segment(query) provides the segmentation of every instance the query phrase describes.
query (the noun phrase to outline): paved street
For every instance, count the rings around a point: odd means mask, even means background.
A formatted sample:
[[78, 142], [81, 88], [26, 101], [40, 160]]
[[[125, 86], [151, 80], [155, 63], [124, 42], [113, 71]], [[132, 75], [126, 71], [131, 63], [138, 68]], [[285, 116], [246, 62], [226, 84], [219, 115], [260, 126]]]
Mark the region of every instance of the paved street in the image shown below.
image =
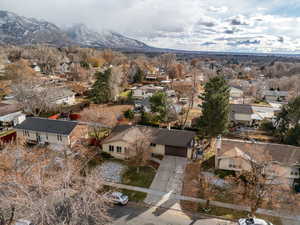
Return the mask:
[[194, 216], [189, 216], [181, 212], [174, 210], [170, 210], [159, 208], [148, 208], [140, 206], [136, 206], [135, 204], [130, 203], [126, 206], [116, 206], [109, 211], [113, 219], [112, 225], [235, 225], [237, 224], [232, 222], [211, 218], [202, 218]]
[[150, 189], [168, 193], [168, 194], [162, 197], [160, 196], [149, 194], [145, 200], [145, 203], [154, 205], [159, 206], [167, 207], [171, 207], [180, 209], [179, 201], [174, 199], [170, 199], [171, 194], [176, 194], [180, 195], [182, 191], [182, 185], [185, 167], [186, 167], [187, 159], [182, 157], [170, 156], [165, 156], [163, 160], [162, 160], [158, 169], [155, 177], [150, 187]]

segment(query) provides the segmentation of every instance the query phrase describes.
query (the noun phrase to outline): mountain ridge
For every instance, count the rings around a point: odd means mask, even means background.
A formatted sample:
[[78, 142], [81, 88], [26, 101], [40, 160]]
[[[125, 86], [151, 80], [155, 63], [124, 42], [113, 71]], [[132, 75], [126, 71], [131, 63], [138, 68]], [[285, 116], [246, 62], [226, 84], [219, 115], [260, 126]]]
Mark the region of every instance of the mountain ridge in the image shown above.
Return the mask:
[[107, 48], [145, 49], [153, 48], [140, 41], [127, 37], [117, 32], [109, 30], [103, 30], [100, 32], [95, 31], [82, 24], [76, 24], [64, 29], [52, 23], [45, 20], [39, 20], [35, 18], [29, 18], [15, 14], [15, 13], [3, 10], [0, 10], [0, 44], [24, 45], [39, 44], [47, 44], [57, 46], [61, 46], [78, 45], [84, 47]]

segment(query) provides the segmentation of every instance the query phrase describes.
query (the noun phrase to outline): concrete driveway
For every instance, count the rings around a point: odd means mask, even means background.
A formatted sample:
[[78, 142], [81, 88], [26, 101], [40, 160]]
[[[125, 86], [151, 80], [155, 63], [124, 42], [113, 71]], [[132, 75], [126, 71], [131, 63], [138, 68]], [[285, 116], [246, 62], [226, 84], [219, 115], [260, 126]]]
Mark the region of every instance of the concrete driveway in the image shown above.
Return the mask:
[[156, 190], [169, 193], [162, 197], [152, 195], [148, 195], [145, 200], [145, 203], [157, 206], [167, 207], [169, 208], [180, 209], [179, 200], [169, 199], [170, 194], [181, 194], [185, 168], [187, 163], [187, 159], [182, 157], [170, 156], [164, 156], [164, 159], [162, 160], [155, 177], [150, 187], [150, 189]]

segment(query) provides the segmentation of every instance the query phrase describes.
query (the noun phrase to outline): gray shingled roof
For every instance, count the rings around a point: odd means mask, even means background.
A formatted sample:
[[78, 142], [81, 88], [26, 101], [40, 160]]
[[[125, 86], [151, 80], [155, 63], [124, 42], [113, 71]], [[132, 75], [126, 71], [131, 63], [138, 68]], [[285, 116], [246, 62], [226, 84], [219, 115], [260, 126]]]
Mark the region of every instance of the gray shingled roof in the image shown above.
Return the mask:
[[232, 113], [248, 114], [253, 114], [253, 110], [251, 105], [241, 104], [230, 104], [230, 109]]
[[56, 120], [49, 119], [43, 118], [32, 117], [28, 117], [25, 121], [14, 127], [17, 129], [27, 130], [39, 132], [44, 132], [58, 134], [65, 135], [69, 135], [77, 125], [77, 122], [70, 121]]
[[258, 152], [257, 156], [263, 156], [263, 154], [265, 154], [269, 155], [272, 159], [272, 160], [280, 163], [284, 165], [295, 165], [295, 164], [299, 165], [300, 163], [300, 147], [299, 147], [288, 145], [269, 143], [265, 143], [259, 142], [253, 143], [249, 141], [236, 140], [232, 139], [222, 139], [220, 154], [221, 155], [235, 148], [237, 148], [241, 150], [241, 151], [250, 152]]
[[10, 104], [0, 103], [0, 116], [4, 116], [9, 114], [12, 113], [16, 112], [21, 111], [21, 107], [15, 104]]
[[[111, 134], [103, 143], [107, 143], [120, 140], [131, 142], [133, 137], [126, 135], [133, 131], [131, 130], [133, 129], [137, 129], [141, 131], [141, 133], [147, 133], [151, 134], [151, 143], [178, 147], [189, 147], [189, 145], [192, 139], [196, 136], [196, 132], [183, 130], [176, 130], [172, 129], [170, 130], [161, 128], [157, 128], [144, 126], [136, 126], [122, 125], [116, 127]], [[125, 140], [123, 139], [128, 139], [129, 140]]]

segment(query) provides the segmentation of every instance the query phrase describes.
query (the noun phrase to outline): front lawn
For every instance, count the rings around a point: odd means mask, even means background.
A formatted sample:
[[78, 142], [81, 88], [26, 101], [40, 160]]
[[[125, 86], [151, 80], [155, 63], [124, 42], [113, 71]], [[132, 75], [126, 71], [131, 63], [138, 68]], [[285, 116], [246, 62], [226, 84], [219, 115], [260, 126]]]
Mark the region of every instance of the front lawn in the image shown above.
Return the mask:
[[[223, 218], [233, 220], [237, 220], [241, 218], [248, 218], [248, 216], [249, 212], [244, 211], [240, 211], [227, 208], [220, 207], [214, 206], [210, 206], [210, 211], [207, 211], [203, 209], [205, 205], [199, 204], [199, 208], [198, 211], [205, 214], [222, 217]], [[256, 214], [256, 217], [262, 219], [266, 220], [273, 223], [275, 225], [283, 225], [280, 218], [278, 217], [269, 216], [258, 214]]]
[[135, 186], [149, 188], [153, 180], [156, 173], [156, 171], [152, 168], [148, 166], [145, 166], [139, 167], [139, 172], [137, 171], [137, 167], [135, 166], [131, 166], [129, 165], [127, 170], [125, 171], [123, 175], [122, 182], [124, 184]]
[[121, 192], [128, 196], [128, 197], [130, 201], [139, 202], [143, 202], [146, 197], [147, 197], [147, 193], [135, 191], [124, 189], [122, 189]]

